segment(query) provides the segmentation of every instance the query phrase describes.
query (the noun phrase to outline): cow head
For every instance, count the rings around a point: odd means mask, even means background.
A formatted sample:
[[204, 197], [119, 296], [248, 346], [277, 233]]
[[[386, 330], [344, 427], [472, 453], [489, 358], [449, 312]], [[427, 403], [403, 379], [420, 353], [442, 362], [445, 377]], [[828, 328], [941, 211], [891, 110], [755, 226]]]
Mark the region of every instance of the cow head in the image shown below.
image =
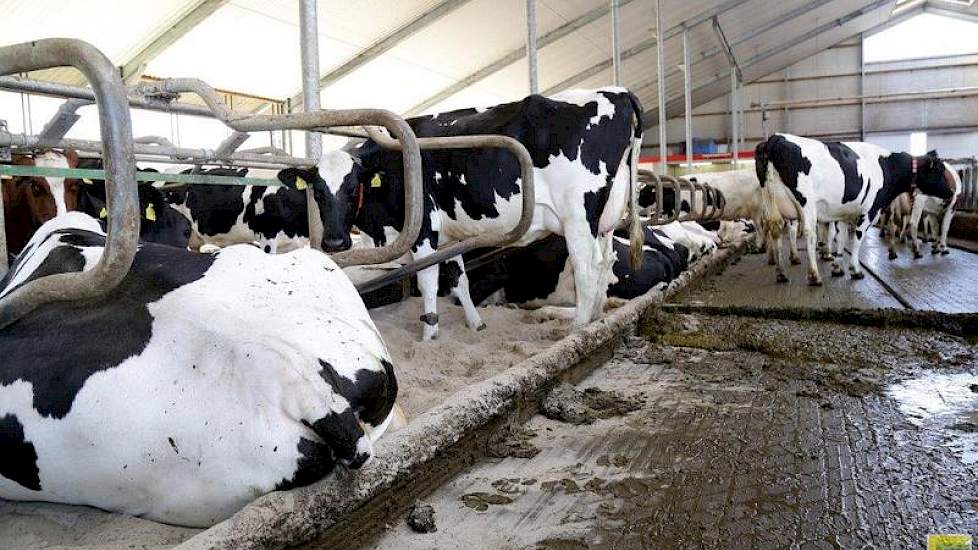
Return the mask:
[[914, 182], [919, 189], [925, 194], [948, 200], [952, 198], [953, 192], [949, 186], [945, 178], [945, 166], [942, 160], [938, 157], [937, 152], [932, 150], [923, 156], [913, 157], [916, 164], [916, 171]]
[[352, 224], [351, 214], [355, 188], [355, 174], [353, 158], [343, 151], [331, 151], [323, 154], [319, 165], [316, 169], [300, 168], [290, 168], [280, 171], [277, 177], [287, 187], [301, 192], [312, 187], [323, 226], [322, 249], [326, 252], [336, 252], [348, 249], [352, 246], [350, 231]]
[[[151, 182], [138, 182], [138, 195], [140, 207], [140, 240], [183, 248], [187, 248], [192, 233], [190, 221], [168, 204], [161, 191], [152, 186]], [[77, 209], [99, 220], [104, 232], [108, 217], [104, 180], [86, 180], [77, 188]], [[144, 171], [157, 172], [151, 168]]]
[[[37, 227], [56, 216], [58, 212], [58, 207], [50, 185], [46, 178], [37, 176], [13, 176], [8, 185], [11, 189], [5, 196], [5, 201], [10, 201], [12, 205], [17, 205], [25, 216]], [[12, 160], [12, 164], [22, 166], [35, 166], [34, 158], [30, 156], [15, 155]]]

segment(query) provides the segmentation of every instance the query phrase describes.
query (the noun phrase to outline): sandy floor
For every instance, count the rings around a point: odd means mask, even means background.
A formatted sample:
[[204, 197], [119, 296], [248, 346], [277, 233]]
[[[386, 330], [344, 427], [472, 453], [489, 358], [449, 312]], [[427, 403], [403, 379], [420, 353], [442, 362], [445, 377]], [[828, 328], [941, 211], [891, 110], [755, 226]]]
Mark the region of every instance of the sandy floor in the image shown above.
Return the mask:
[[[409, 419], [441, 402], [448, 396], [471, 383], [489, 378], [562, 338], [570, 331], [570, 322], [563, 320], [551, 320], [529, 311], [495, 306], [479, 309], [488, 328], [477, 333], [466, 328], [462, 309], [444, 298], [439, 305], [441, 337], [436, 341], [421, 343], [420, 298], [413, 298], [407, 301], [377, 309], [371, 312], [393, 356], [400, 387], [400, 403]], [[193, 536], [199, 530], [176, 527], [84, 507], [34, 503], [14, 503], [0, 500], [0, 547], [4, 550], [50, 548], [118, 549], [171, 547]]]

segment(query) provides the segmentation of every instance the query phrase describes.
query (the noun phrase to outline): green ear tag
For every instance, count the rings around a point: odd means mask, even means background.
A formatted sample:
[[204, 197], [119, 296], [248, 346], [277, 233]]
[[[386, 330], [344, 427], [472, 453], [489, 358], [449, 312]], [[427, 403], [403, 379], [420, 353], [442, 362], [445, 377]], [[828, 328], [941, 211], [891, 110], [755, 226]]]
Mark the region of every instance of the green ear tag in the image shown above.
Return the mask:
[[381, 187], [382, 183], [382, 181], [379, 173], [377, 173], [372, 178], [370, 183], [373, 188]]
[[301, 177], [297, 176], [296, 181], [296, 189], [299, 190], [303, 190], [307, 189], [307, 182]]
[[107, 218], [108, 213], [106, 208], [103, 207], [101, 210], [99, 215], [100, 219], [104, 219]]
[[157, 218], [154, 206], [150, 203], [145, 210], [145, 218], [149, 221], [156, 221]]

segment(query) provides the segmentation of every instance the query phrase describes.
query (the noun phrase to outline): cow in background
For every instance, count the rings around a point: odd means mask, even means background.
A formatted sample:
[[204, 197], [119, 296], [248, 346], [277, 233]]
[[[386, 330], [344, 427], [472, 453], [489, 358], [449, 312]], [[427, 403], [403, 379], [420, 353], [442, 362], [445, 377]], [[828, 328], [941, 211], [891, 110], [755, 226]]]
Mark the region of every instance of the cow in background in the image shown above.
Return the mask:
[[[536, 205], [531, 226], [518, 245], [524, 245], [554, 233], [565, 237], [575, 279], [576, 326], [583, 325], [602, 313], [613, 264], [611, 235], [628, 207], [633, 210], [630, 246], [632, 261], [636, 266], [641, 261], [642, 233], [637, 214], [635, 178], [642, 133], [642, 108], [637, 98], [625, 88], [604, 88], [596, 90], [572, 90], [549, 97], [532, 95], [520, 101], [482, 109], [466, 109], [408, 119], [417, 137], [501, 134], [517, 139], [527, 148], [533, 161]], [[480, 235], [505, 233], [518, 223], [522, 202], [519, 162], [509, 151], [499, 149], [423, 150], [424, 210], [422, 230], [411, 252], [419, 260], [435, 252], [441, 244]], [[378, 245], [384, 245], [403, 227], [404, 197], [401, 153], [384, 149], [371, 139], [352, 149], [348, 176], [335, 182], [351, 210], [334, 214], [348, 221], [347, 234], [355, 224]], [[439, 269], [437, 265], [418, 272], [418, 285], [423, 297], [423, 340], [430, 340], [438, 336], [437, 294]], [[468, 326], [475, 331], [484, 324], [467, 293], [467, 278], [462, 268], [458, 283]]]
[[[810, 285], [820, 286], [823, 282], [816, 262], [817, 222], [837, 222], [851, 223], [855, 228], [850, 233], [850, 253], [849, 270], [853, 279], [861, 279], [865, 276], [859, 258], [862, 236], [875, 222], [883, 208], [889, 205], [899, 194], [917, 189], [946, 201], [954, 197], [944, 178], [944, 165], [933, 151], [917, 158], [906, 153], [894, 153], [875, 145], [862, 142], [826, 142], [785, 134], [775, 134], [755, 148], [755, 167], [763, 193], [763, 230], [779, 233], [786, 219], [798, 219], [805, 234], [809, 264], [808, 280]], [[777, 281], [787, 282], [782, 253], [777, 243]], [[837, 258], [833, 258], [833, 274], [843, 274]]]
[[[66, 185], [64, 177], [24, 176], [5, 176], [1, 181], [5, 222], [5, 231], [8, 253], [15, 255], [20, 252], [34, 233], [42, 224], [60, 214], [76, 207], [76, 196], [70, 185]], [[78, 158], [74, 151], [68, 150], [61, 152], [53, 150], [45, 150], [32, 155], [14, 154], [9, 164], [20, 166], [33, 166], [47, 168], [73, 168], [77, 166]]]
[[951, 191], [951, 198], [946, 198], [927, 193], [921, 188], [915, 193], [909, 222], [911, 243], [914, 259], [922, 258], [918, 236], [918, 228], [921, 220], [926, 219], [930, 221], [936, 240], [932, 248], [932, 254], [948, 255], [947, 237], [954, 214], [956, 203], [963, 187], [961, 182], [960, 175], [953, 167], [946, 163], [942, 163], [944, 180]]

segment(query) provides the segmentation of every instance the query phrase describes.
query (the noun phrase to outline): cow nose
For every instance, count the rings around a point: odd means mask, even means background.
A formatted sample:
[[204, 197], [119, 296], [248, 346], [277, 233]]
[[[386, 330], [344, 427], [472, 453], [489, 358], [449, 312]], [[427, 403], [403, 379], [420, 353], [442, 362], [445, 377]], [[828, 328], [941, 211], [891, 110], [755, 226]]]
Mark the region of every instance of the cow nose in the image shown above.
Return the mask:
[[340, 238], [325, 238], [323, 242], [323, 247], [325, 251], [330, 252], [335, 252], [340, 251], [344, 249], [344, 239]]

